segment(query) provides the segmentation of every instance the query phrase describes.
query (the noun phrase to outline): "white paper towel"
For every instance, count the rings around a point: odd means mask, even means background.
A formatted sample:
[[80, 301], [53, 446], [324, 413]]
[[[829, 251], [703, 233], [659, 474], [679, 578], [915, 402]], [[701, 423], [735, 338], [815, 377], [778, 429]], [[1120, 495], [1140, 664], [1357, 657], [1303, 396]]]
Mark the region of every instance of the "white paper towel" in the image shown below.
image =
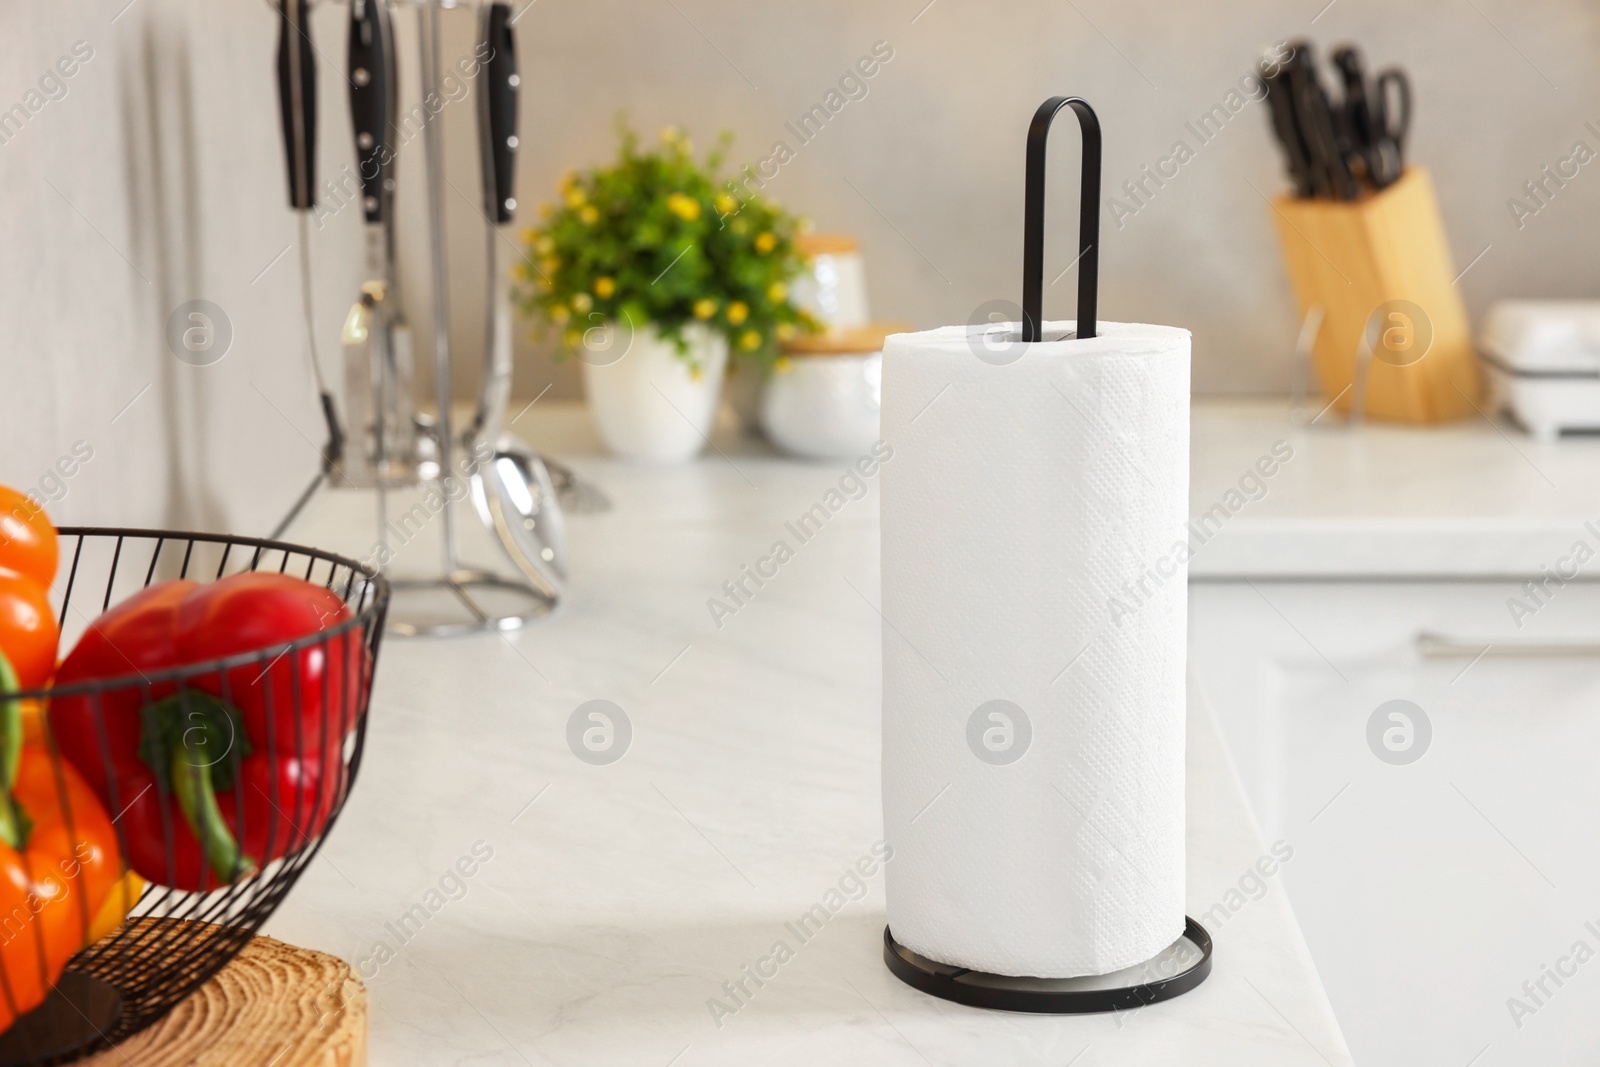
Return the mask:
[[1075, 323], [1047, 323], [1044, 341], [1005, 351], [992, 327], [957, 327], [889, 337], [884, 350], [882, 435], [894, 453], [882, 469], [883, 787], [886, 836], [894, 857], [885, 868], [889, 924], [896, 941], [935, 961], [993, 973], [1047, 978], [1102, 974], [1148, 960], [1181, 936], [1184, 925], [1184, 758], [1190, 334], [1170, 327], [1102, 322], [1094, 339], [1070, 338]]

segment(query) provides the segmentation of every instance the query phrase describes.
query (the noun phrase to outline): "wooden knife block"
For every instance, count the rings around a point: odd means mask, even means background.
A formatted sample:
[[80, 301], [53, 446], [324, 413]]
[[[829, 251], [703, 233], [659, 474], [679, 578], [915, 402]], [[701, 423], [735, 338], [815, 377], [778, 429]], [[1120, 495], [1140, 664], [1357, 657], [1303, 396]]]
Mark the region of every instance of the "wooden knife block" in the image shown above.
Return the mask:
[[1368, 363], [1365, 414], [1370, 417], [1431, 424], [1474, 414], [1483, 390], [1466, 316], [1432, 184], [1425, 169], [1412, 166], [1390, 187], [1352, 202], [1281, 197], [1274, 201], [1274, 213], [1283, 253], [1302, 319], [1311, 307], [1321, 305], [1325, 315], [1313, 352], [1315, 375], [1323, 397], [1347, 414], [1358, 389], [1353, 388], [1360, 349], [1370, 316], [1385, 303], [1404, 299], [1421, 308], [1432, 324], [1432, 345], [1419, 360], [1382, 350]]

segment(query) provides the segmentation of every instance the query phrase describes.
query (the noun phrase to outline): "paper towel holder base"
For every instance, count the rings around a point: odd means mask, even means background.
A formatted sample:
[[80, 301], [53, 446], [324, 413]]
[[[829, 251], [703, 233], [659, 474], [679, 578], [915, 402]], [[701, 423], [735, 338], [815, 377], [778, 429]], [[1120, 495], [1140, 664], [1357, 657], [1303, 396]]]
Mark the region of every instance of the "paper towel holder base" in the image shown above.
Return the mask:
[[[1178, 996], [1202, 984], [1212, 969], [1213, 942], [1202, 924], [1186, 916], [1184, 936], [1153, 959], [1107, 976], [1065, 979], [1019, 978], [969, 970], [928, 960], [897, 943], [886, 925], [884, 933], [884, 960], [891, 972], [910, 986], [936, 997], [969, 1006], [1037, 1014], [1082, 1014], [1132, 1010]], [[1126, 984], [1117, 984], [1118, 976], [1153, 975], [1157, 977]], [[1169, 960], [1178, 962], [1171, 973], [1163, 973]]]

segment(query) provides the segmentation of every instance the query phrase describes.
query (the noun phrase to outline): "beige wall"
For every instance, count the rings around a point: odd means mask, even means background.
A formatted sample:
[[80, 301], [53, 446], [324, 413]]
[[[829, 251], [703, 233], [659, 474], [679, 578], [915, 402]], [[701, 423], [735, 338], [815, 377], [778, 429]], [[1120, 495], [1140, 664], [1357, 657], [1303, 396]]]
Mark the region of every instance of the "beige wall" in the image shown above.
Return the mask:
[[[736, 158], [763, 159], [780, 138], [798, 151], [767, 188], [824, 229], [857, 233], [864, 245], [875, 312], [926, 326], [965, 320], [986, 299], [1019, 297], [1022, 136], [1033, 107], [1050, 93], [1081, 93], [1096, 103], [1106, 130], [1106, 193], [1186, 139], [1197, 155], [1124, 226], [1103, 215], [1102, 314], [1194, 329], [1197, 391], [1281, 391], [1295, 326], [1265, 202], [1284, 183], [1260, 104], [1250, 104], [1205, 146], [1184, 128], [1228, 92], [1263, 44], [1308, 32], [1324, 48], [1349, 37], [1364, 42], [1374, 63], [1405, 62], [1419, 89], [1413, 156], [1433, 169], [1458, 264], [1493, 246], [1461, 282], [1475, 319], [1496, 296], [1594, 295], [1600, 173], [1585, 169], [1519, 229], [1506, 201], [1581, 139], [1598, 148], [1600, 12], [1572, 0], [1537, 3], [1341, 0], [1326, 9], [1253, 0], [1168, 5], [1048, 0], [769, 3], [539, 0], [518, 21], [524, 79], [519, 197], [527, 218], [567, 168], [609, 158], [618, 109], [645, 131], [679, 122], [705, 144], [723, 127], [737, 133]], [[267, 0], [0, 0], [0, 109], [19, 102], [78, 40], [95, 53], [0, 151], [0, 481], [35, 487], [78, 440], [96, 450], [52, 509], [62, 521], [153, 522], [264, 532], [316, 467], [322, 435], [304, 362], [296, 266], [293, 217], [287, 209], [272, 76], [276, 18]], [[472, 103], [445, 108], [457, 391], [472, 391], [482, 330], [484, 266]], [[361, 223], [354, 209], [334, 212], [312, 236], [318, 337], [332, 371], [339, 323], [360, 279]], [[322, 89], [321, 174], [332, 178], [351, 156], [342, 77], [345, 8], [330, 1], [315, 9]], [[196, 296], [223, 306], [234, 328], [233, 350], [216, 366], [191, 367], [170, 356], [161, 334], [171, 309]], [[418, 139], [402, 151], [403, 266], [421, 351], [429, 332]], [[880, 39], [895, 49], [893, 58], [809, 145], [786, 129]], [[1055, 153], [1047, 277], [1073, 257], [1076, 138], [1065, 124]], [[529, 398], [554, 379], [556, 395], [578, 391], [570, 365], [557, 370], [523, 337], [515, 392]], [[446, 59], [471, 51], [473, 15], [447, 12]], [[406, 95], [416, 93], [414, 14], [400, 14]], [[1047, 293], [1047, 313], [1072, 314], [1071, 275]]]
[[[276, 19], [264, 0], [71, 0], [48, 4], [9, 0], [0, 6], [0, 110], [23, 103], [78, 41], [94, 53], [65, 82], [65, 96], [45, 103], [0, 146], [0, 348], [0, 483], [44, 490], [57, 522], [156, 524], [265, 533], [316, 468], [322, 435], [310, 396], [293, 254], [274, 259], [295, 236], [277, 138], [271, 61]], [[319, 332], [332, 339], [353, 290], [359, 237], [353, 219], [336, 219], [316, 240]], [[221, 362], [199, 368], [173, 358], [162, 336], [170, 310], [196, 297], [218, 304], [232, 323], [233, 345]], [[79, 440], [94, 455], [58, 487], [59, 464]]]
[[[820, 99], [849, 65], [880, 39], [892, 44], [896, 57], [770, 185], [770, 192], [826, 229], [857, 233], [864, 243], [874, 312], [928, 326], [963, 321], [988, 298], [1019, 300], [1023, 137], [1032, 109], [1049, 94], [1080, 94], [1094, 103], [1104, 123], [1106, 194], [1187, 139], [1196, 157], [1119, 229], [1104, 211], [1101, 314], [1108, 318], [1177, 324], [1193, 329], [1197, 392], [1286, 391], [1286, 357], [1296, 325], [1265, 201], [1285, 186], [1262, 104], [1250, 104], [1205, 146], [1183, 127], [1220, 101], [1265, 44], [1304, 34], [1326, 51], [1347, 39], [1362, 42], [1372, 64], [1404, 63], [1418, 88], [1412, 157], [1434, 170], [1454, 258], [1462, 268], [1488, 244], [1494, 247], [1461, 281], [1474, 322], [1497, 296], [1600, 294], [1593, 250], [1600, 235], [1600, 169], [1592, 166], [1519, 232], [1505, 201], [1581, 137], [1600, 150], [1600, 136], [1583, 125], [1600, 117], [1600, 8], [1573, 1], [1337, 0], [1311, 25], [1326, 1], [1209, 0], [1201, 3], [1021, 0], [915, 0], [764, 3], [539, 0], [518, 23], [526, 78], [522, 201], [547, 200], [562, 169], [605, 159], [612, 152], [611, 116], [625, 107], [643, 130], [682, 122], [704, 143], [723, 126], [737, 133], [736, 158], [761, 159], [778, 139], [798, 144], [784, 127]], [[1067, 121], [1054, 147], [1047, 280], [1075, 256], [1076, 131]], [[1071, 273], [1047, 293], [1045, 312], [1069, 318], [1076, 300]], [[549, 377], [545, 364], [526, 348], [517, 391], [531, 395]]]

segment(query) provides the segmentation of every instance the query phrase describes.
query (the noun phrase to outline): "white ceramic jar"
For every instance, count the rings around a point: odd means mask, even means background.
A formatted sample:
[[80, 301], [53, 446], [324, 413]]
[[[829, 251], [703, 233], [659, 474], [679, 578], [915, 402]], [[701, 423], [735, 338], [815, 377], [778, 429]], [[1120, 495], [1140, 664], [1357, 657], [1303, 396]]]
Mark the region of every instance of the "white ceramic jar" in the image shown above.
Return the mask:
[[652, 327], [640, 328], [630, 336], [613, 326], [592, 330], [579, 354], [584, 364], [584, 378], [589, 405], [602, 439], [611, 451], [625, 458], [651, 463], [679, 463], [695, 457], [705, 446], [712, 430], [728, 355], [725, 338], [697, 323], [684, 330], [689, 343], [689, 358], [681, 357], [671, 342], [663, 339]]
[[864, 264], [857, 240], [852, 236], [835, 234], [805, 234], [798, 237], [796, 243], [807, 264], [790, 286], [793, 302], [810, 312], [826, 330], [848, 330], [867, 326], [869, 321]]
[[762, 402], [762, 425], [771, 441], [782, 450], [807, 458], [850, 458], [861, 455], [878, 440], [881, 402], [881, 350], [885, 336], [911, 328], [902, 324], [873, 324], [865, 327], [798, 339], [784, 345], [784, 356], [767, 383]]

